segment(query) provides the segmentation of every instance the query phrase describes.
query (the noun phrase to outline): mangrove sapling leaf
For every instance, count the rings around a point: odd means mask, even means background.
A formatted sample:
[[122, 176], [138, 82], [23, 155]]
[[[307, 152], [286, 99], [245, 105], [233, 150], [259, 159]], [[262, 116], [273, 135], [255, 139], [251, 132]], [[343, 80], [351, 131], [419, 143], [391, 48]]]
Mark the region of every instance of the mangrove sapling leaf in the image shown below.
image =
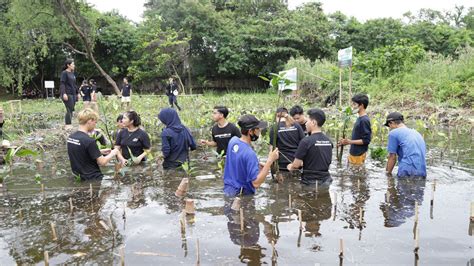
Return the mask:
[[[344, 139], [346, 138], [346, 134], [345, 134], [349, 123], [353, 115], [352, 110], [350, 106], [349, 106], [344, 109], [341, 111], [343, 123], [342, 135], [342, 139]], [[343, 152], [344, 148], [344, 145], [341, 145], [338, 159], [339, 163], [341, 163], [342, 159]]]
[[137, 164], [141, 163], [140, 162], [137, 157], [135, 157], [131, 151], [131, 150], [128, 146], [127, 148], [129, 152], [130, 158], [128, 161], [128, 165]]
[[36, 173], [34, 179], [36, 183], [37, 184], [41, 184], [42, 178], [41, 174], [37, 173], [37, 175]]
[[78, 175], [74, 175], [74, 180], [75, 178], [76, 183], [80, 183], [81, 182], [81, 178], [80, 174], [76, 174]]
[[383, 147], [370, 147], [370, 150], [371, 158], [378, 161], [383, 163], [387, 159], [388, 153], [388, 151]]
[[181, 167], [185, 172], [187, 176], [187, 177], [191, 177], [191, 176], [194, 172], [195, 168], [190, 165], [189, 161], [187, 161], [182, 163]]

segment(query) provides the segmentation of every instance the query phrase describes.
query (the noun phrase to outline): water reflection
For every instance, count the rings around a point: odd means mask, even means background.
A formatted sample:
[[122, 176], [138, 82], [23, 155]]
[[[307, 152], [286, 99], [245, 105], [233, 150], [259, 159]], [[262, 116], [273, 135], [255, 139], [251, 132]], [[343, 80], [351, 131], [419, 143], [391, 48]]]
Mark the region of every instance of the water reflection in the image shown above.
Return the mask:
[[426, 183], [426, 178], [397, 178], [389, 177], [387, 191], [388, 195], [386, 196], [387, 202], [381, 204], [380, 209], [382, 212], [385, 219], [384, 227], [397, 227], [405, 223], [407, 219], [415, 215], [415, 202], [421, 205], [424, 195], [424, 191]]

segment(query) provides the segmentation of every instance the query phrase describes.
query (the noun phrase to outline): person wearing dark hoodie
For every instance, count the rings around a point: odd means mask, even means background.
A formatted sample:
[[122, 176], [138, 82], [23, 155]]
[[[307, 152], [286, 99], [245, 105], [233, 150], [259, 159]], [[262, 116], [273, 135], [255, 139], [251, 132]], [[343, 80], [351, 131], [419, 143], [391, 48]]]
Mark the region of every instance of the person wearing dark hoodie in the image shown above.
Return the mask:
[[161, 134], [162, 142], [162, 150], [164, 159], [163, 164], [164, 169], [179, 168], [184, 162], [188, 160], [189, 155], [188, 154], [189, 150], [196, 150], [196, 144], [194, 139], [191, 134], [189, 129], [182, 124], [176, 110], [169, 108], [164, 108], [159, 113], [158, 117], [162, 123], [166, 125], [166, 127]]

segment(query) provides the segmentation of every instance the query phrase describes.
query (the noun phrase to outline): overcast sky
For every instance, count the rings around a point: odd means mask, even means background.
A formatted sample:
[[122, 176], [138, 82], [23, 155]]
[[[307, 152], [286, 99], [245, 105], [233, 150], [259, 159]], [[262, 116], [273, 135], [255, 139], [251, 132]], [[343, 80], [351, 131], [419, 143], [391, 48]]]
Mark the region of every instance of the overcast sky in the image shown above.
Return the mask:
[[[325, 13], [332, 13], [338, 10], [347, 15], [356, 17], [359, 21], [364, 21], [368, 19], [383, 17], [388, 17], [401, 18], [404, 13], [408, 11], [415, 13], [422, 8], [428, 8], [443, 11], [453, 9], [455, 5], [462, 5], [466, 7], [470, 7], [474, 6], [474, 0], [393, 0], [389, 1], [385, 0], [320, 0], [323, 4], [323, 9]], [[146, 0], [86, 0], [101, 11], [109, 11], [116, 8], [121, 14], [134, 21], [139, 22], [144, 9], [143, 5]], [[315, 2], [311, 0], [288, 0], [290, 8], [294, 8], [299, 5], [306, 2]]]

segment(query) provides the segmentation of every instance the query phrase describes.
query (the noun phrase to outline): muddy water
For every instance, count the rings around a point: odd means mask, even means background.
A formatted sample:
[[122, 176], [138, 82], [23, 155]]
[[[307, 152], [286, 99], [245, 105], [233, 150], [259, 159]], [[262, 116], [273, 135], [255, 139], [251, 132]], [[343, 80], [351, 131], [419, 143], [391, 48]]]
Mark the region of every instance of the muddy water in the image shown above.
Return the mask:
[[[47, 163], [42, 170], [29, 163], [16, 164], [6, 181], [8, 189], [0, 198], [0, 265], [44, 264], [44, 251], [48, 251], [50, 264], [78, 263], [119, 264], [123, 258], [128, 265], [195, 264], [197, 260], [197, 242], [199, 242], [199, 259], [202, 264], [291, 264], [295, 265], [334, 264], [340, 263], [340, 239], [344, 239], [342, 264], [423, 264], [464, 265], [474, 258], [473, 237], [469, 235], [469, 214], [470, 202], [474, 201], [474, 155], [471, 135], [454, 136], [455, 141], [444, 144], [438, 139], [428, 140], [428, 179], [422, 180], [388, 178], [384, 173], [384, 165], [369, 158], [364, 170], [352, 170], [333, 162], [331, 172], [334, 180], [328, 190], [301, 186], [296, 178], [289, 178], [279, 185], [268, 180], [254, 197], [242, 199], [244, 227], [242, 232], [239, 212], [231, 209], [232, 199], [225, 198], [222, 192], [223, 182], [219, 177], [213, 180], [196, 180], [195, 175], [214, 174], [219, 176], [217, 161], [210, 157], [211, 151], [198, 150], [192, 154], [192, 164], [196, 168], [190, 179], [190, 188], [186, 198], [195, 200], [196, 215], [183, 215], [184, 199], [177, 198], [174, 194], [184, 172], [164, 172], [154, 163], [130, 168], [113, 179], [113, 166], [103, 168], [110, 178], [91, 183], [76, 183], [69, 175], [69, 166], [65, 150], [61, 149], [45, 154], [43, 160]], [[419, 243], [418, 256], [414, 252], [415, 201], [419, 207], [418, 221]], [[39, 172], [46, 189], [43, 194], [32, 176]], [[57, 239], [53, 240], [51, 223], [55, 224]], [[301, 210], [302, 224], [298, 219], [298, 209]], [[437, 186], [432, 193], [434, 180]], [[74, 206], [71, 212], [70, 197]], [[93, 188], [91, 199], [90, 184]]]

